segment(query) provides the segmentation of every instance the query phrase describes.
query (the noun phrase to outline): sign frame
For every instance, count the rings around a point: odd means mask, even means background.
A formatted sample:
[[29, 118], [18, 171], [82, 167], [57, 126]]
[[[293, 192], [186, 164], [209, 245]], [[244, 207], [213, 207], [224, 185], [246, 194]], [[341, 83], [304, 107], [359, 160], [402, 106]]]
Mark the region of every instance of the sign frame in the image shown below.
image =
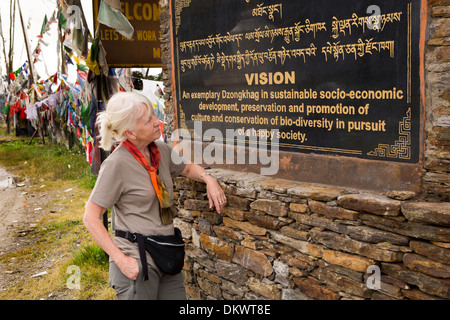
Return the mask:
[[[424, 160], [424, 121], [425, 117], [424, 82], [424, 62], [425, 32], [427, 20], [427, 6], [426, 1], [414, 1], [420, 8], [420, 34], [419, 45], [418, 74], [419, 81], [418, 90], [419, 99], [417, 99], [420, 123], [418, 124], [416, 140], [418, 138], [415, 160], [409, 162], [395, 162], [385, 159], [355, 158], [351, 156], [340, 154], [330, 154], [300, 153], [288, 151], [280, 151], [280, 170], [275, 176], [290, 179], [299, 179], [308, 182], [328, 183], [332, 184], [388, 190], [396, 189], [419, 191], [420, 179], [420, 169]], [[175, 128], [180, 130], [180, 113], [178, 101], [180, 101], [180, 76], [175, 69], [179, 60], [174, 51], [179, 49], [178, 39], [174, 36], [174, 30], [177, 26], [179, 17], [174, 16], [173, 4], [176, 0], [171, 0], [170, 4], [171, 24], [171, 51], [173, 64], [172, 70], [173, 115]], [[258, 172], [253, 165], [215, 164], [214, 167], [223, 167], [234, 170]], [[348, 169], [356, 171], [357, 175], [349, 175]], [[246, 148], [246, 154], [252, 153], [251, 148]], [[367, 185], [367, 181], [371, 181], [371, 185]]]

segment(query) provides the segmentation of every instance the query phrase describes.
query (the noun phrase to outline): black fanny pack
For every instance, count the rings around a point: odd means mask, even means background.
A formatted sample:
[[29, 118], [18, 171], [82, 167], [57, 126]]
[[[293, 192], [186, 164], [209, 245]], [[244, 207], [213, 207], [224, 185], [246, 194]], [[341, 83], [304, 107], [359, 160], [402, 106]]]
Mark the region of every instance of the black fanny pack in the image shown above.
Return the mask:
[[184, 263], [185, 249], [184, 251], [185, 244], [182, 237], [181, 231], [175, 227], [174, 230], [174, 235], [166, 236], [144, 236], [138, 233], [133, 233], [126, 231], [116, 230], [115, 235], [126, 239], [132, 242], [137, 242], [144, 275], [144, 280], [148, 280], [148, 274], [147, 261], [145, 251], [146, 251], [150, 254], [158, 268], [165, 274], [173, 275], [178, 273], [182, 270]]

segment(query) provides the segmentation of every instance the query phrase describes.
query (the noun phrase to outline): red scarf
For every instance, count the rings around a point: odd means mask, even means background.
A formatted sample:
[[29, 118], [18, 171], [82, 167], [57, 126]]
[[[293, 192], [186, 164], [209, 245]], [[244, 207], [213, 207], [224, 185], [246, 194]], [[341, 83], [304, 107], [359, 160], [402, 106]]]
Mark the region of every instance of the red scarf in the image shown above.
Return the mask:
[[141, 153], [135, 145], [128, 140], [122, 141], [122, 144], [134, 157], [140, 164], [146, 168], [149, 173], [152, 184], [154, 188], [159, 201], [160, 215], [161, 220], [163, 224], [168, 224], [172, 223], [173, 219], [173, 215], [170, 209], [172, 206], [172, 198], [170, 194], [157, 174], [161, 158], [160, 152], [155, 142], [150, 143], [149, 148], [150, 153], [151, 165], [150, 166], [142, 153]]

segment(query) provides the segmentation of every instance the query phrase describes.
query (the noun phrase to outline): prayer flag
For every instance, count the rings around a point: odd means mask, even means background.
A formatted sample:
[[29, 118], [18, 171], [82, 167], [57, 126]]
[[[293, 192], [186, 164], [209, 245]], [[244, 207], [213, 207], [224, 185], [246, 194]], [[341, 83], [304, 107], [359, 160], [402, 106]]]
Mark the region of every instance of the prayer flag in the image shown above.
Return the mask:
[[[101, 0], [100, 7], [97, 20], [98, 22], [117, 30], [119, 33], [128, 39], [132, 39], [134, 31], [134, 28], [120, 10], [114, 9], [102, 0]], [[120, 7], [120, 1], [115, 1], [118, 2]]]
[[59, 15], [59, 24], [61, 28], [61, 29], [65, 29], [66, 27], [67, 20], [66, 19], [62, 13], [61, 9]]
[[47, 15], [45, 15], [41, 29], [40, 35], [44, 35], [43, 34], [45, 31], [46, 26], [48, 22]]

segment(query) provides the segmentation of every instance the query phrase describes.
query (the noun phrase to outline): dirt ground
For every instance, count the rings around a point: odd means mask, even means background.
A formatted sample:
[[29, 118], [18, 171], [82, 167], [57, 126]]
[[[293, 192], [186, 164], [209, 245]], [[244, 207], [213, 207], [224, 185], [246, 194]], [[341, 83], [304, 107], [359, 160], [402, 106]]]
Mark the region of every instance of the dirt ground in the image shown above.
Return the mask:
[[24, 214], [23, 208], [25, 192], [18, 187], [12, 176], [4, 169], [0, 167], [0, 254], [2, 254], [14, 245], [11, 238], [7, 235], [12, 232], [15, 225], [18, 225], [18, 222], [21, 221]]
[[[0, 256], [7, 253], [12, 252], [27, 246], [30, 240], [25, 235], [35, 228], [36, 224], [45, 213], [41, 208], [44, 202], [47, 202], [54, 197], [46, 192], [40, 192], [30, 191], [32, 186], [28, 186], [26, 181], [19, 181], [11, 174], [4, 169], [0, 167]], [[21, 275], [21, 270], [4, 264], [0, 264], [0, 293], [13, 284]]]

